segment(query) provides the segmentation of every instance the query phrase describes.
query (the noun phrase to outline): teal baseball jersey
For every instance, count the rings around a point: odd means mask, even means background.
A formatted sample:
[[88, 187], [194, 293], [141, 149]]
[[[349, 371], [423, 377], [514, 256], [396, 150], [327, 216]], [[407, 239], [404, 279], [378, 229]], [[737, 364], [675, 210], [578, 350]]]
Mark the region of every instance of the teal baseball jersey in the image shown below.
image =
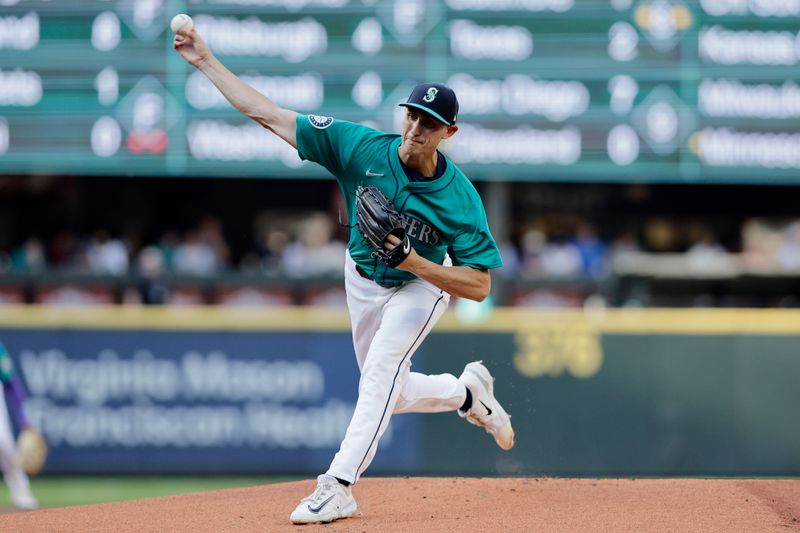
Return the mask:
[[297, 149], [301, 158], [321, 164], [336, 177], [347, 205], [349, 223], [352, 228], [348, 248], [352, 259], [374, 279], [380, 282], [407, 281], [416, 277], [411, 273], [388, 267], [372, 255], [373, 250], [356, 228], [355, 191], [360, 186], [375, 185], [386, 195], [403, 217], [406, 231], [416, 252], [431, 261], [441, 265], [447, 252], [454, 264], [489, 270], [503, 265], [496, 243], [489, 230], [484, 208], [480, 196], [465, 175], [448, 158], [445, 172], [438, 178], [428, 181], [410, 182], [402, 167], [398, 152], [401, 141], [400, 135], [381, 132], [363, 125], [317, 115], [298, 115], [296, 131]]

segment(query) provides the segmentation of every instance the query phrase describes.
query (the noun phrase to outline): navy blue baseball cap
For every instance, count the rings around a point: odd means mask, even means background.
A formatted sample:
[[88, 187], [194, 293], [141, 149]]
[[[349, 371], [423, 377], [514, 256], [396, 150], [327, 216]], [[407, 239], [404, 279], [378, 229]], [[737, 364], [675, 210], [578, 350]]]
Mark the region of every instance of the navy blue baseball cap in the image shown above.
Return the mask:
[[452, 89], [442, 84], [436, 83], [423, 83], [416, 86], [411, 93], [407, 101], [398, 105], [417, 108], [427, 113], [447, 125], [452, 125], [456, 122], [459, 106], [455, 93]]

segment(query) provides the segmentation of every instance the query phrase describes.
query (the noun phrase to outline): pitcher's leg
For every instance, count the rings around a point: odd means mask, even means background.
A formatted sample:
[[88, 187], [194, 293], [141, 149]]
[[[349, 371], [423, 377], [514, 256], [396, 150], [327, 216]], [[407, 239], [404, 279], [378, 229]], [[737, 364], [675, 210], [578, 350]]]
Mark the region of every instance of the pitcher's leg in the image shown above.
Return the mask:
[[9, 490], [11, 502], [19, 509], [31, 510], [38, 508], [38, 503], [31, 491], [28, 477], [19, 465], [15, 457], [15, 442], [11, 427], [5, 400], [0, 391], [0, 466], [2, 470], [5, 482]]
[[344, 270], [348, 312], [350, 316], [353, 344], [359, 370], [363, 368], [371, 343], [380, 325], [384, 305], [392, 293], [380, 287], [373, 282], [363, 278], [357, 273], [355, 264], [347, 253]]
[[11, 423], [6, 406], [5, 399], [2, 394], [2, 385], [0, 385], [0, 467], [4, 473], [19, 468], [15, 459], [15, 442], [11, 427]]
[[416, 283], [410, 283], [397, 291], [385, 305], [381, 325], [372, 341], [362, 372], [359, 384], [359, 395], [354, 413], [339, 451], [334, 458], [327, 473], [340, 479], [355, 483], [374, 458], [378, 443], [388, 424], [409, 372], [411, 356], [446, 309], [447, 296], [440, 291], [435, 292]]
[[466, 396], [466, 388], [453, 374], [426, 375], [414, 372], [410, 372], [405, 382], [398, 401], [395, 407], [395, 413], [430, 413], [454, 411], [460, 408], [464, 403]]

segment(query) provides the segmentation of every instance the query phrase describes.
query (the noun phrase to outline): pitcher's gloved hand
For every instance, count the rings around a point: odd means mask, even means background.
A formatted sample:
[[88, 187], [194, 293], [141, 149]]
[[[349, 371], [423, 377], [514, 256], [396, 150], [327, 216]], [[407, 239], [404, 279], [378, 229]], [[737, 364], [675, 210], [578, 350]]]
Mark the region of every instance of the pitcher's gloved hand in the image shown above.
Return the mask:
[[42, 469], [47, 458], [48, 448], [45, 439], [39, 431], [29, 426], [22, 429], [18, 437], [16, 445], [16, 458], [19, 464], [27, 474], [33, 476], [39, 473]]
[[[357, 226], [367, 241], [373, 249], [373, 254], [390, 267], [395, 267], [404, 261], [411, 252], [411, 245], [405, 230], [402, 216], [383, 193], [376, 186], [358, 187], [356, 194], [356, 204]], [[400, 242], [390, 250], [386, 248], [389, 236], [395, 236]]]

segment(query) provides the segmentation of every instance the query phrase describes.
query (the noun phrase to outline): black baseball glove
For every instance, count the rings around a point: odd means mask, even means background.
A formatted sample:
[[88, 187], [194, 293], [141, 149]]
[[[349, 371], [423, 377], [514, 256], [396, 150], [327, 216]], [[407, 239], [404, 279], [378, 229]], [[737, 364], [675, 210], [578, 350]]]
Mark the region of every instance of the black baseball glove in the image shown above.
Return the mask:
[[[366, 187], [359, 187], [356, 191], [356, 204], [357, 226], [373, 249], [373, 255], [378, 257], [384, 263], [392, 268], [404, 261], [411, 251], [411, 246], [403, 224], [403, 218], [384, 194], [376, 187], [371, 185]], [[389, 251], [384, 247], [384, 243], [389, 235], [394, 235], [402, 241], [394, 248]]]

